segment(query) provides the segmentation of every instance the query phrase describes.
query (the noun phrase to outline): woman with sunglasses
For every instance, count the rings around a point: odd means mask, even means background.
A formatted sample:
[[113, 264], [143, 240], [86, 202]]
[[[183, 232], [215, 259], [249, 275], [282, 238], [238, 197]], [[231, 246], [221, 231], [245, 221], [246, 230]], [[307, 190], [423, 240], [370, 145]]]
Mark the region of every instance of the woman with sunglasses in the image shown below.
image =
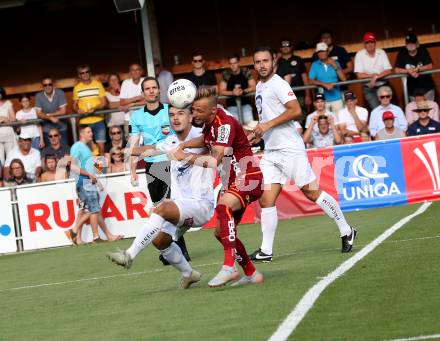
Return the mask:
[[110, 126], [108, 132], [110, 137], [110, 141], [107, 142], [105, 146], [105, 157], [107, 161], [107, 165], [111, 163], [111, 158], [110, 154], [112, 149], [115, 148], [120, 148], [123, 152], [126, 145], [126, 140], [124, 139], [123, 132], [122, 128], [118, 126], [112, 126], [111, 128]]
[[115, 147], [110, 150], [110, 161], [108, 169], [108, 173], [114, 173], [121, 172], [125, 171], [124, 154], [123, 149], [119, 147]]

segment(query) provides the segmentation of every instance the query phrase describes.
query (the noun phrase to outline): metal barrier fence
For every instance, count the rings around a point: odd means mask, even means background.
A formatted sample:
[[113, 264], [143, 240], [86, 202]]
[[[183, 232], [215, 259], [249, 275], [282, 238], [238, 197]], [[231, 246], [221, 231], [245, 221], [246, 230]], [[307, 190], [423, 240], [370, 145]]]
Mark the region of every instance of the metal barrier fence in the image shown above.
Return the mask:
[[[73, 141], [78, 141], [77, 130], [77, 119], [93, 115], [107, 115], [121, 110], [119, 109], [106, 109], [104, 110], [98, 110], [91, 114], [81, 114], [75, 113], [58, 116], [56, 118], [65, 120], [69, 119], [71, 123]], [[409, 102], [409, 97], [407, 87], [407, 80], [408, 74], [391, 74], [391, 75], [381, 78], [381, 80], [387, 80], [399, 78], [401, 79], [402, 83], [405, 107]], [[241, 97], [230, 96], [219, 96], [219, 99], [235, 98], [238, 115], [240, 123], [243, 123], [243, 117]], [[333, 83], [336, 85], [342, 85], [361, 84], [370, 82], [373, 78], [367, 78], [363, 79], [354, 79]], [[34, 124], [44, 122], [42, 119], [32, 119], [34, 120], [29, 120], [24, 123], [18, 121], [4, 124], [0, 124], [0, 127], [5, 126], [18, 126]], [[321, 88], [316, 85], [303, 85], [305, 86], [291, 87], [295, 91]], [[419, 72], [419, 75], [427, 75], [440, 73], [440, 69], [433, 69]], [[242, 97], [253, 97], [256, 93], [250, 93], [243, 96]], [[130, 111], [140, 108], [141, 107], [133, 107]]]

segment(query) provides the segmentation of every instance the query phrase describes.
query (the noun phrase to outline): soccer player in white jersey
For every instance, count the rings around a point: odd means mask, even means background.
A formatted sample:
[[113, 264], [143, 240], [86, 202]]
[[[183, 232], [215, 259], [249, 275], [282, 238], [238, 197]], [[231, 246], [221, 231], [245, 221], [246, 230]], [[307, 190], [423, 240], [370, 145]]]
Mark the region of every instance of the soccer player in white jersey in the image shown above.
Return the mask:
[[[108, 253], [107, 255], [113, 262], [126, 268], [130, 268], [135, 257], [151, 243], [158, 249], [165, 259], [182, 274], [180, 288], [187, 289], [191, 284], [199, 281], [201, 277], [200, 273], [192, 269], [190, 265], [175, 242], [183, 233], [193, 226], [202, 226], [208, 222], [214, 213], [214, 194], [213, 190], [214, 174], [213, 169], [194, 166], [184, 161], [173, 161], [171, 163], [171, 199], [166, 200], [156, 207], [144, 226], [139, 230], [138, 234], [132, 244], [127, 250]], [[180, 143], [202, 136], [202, 129], [191, 126], [192, 117], [190, 109], [179, 109], [170, 107], [169, 111], [170, 123], [176, 134], [169, 136], [163, 141], [154, 146], [133, 147], [132, 154], [137, 155], [149, 156], [157, 153], [172, 152]], [[205, 148], [193, 148], [192, 153], [201, 154], [205, 152]]]
[[341, 252], [350, 252], [357, 232], [348, 224], [336, 200], [326, 192], [320, 189], [316, 181], [316, 177], [309, 163], [303, 141], [295, 129], [294, 120], [301, 118], [301, 108], [289, 84], [274, 72], [275, 63], [273, 50], [269, 47], [261, 47], [256, 49], [253, 56], [254, 60], [254, 66], [261, 80], [257, 83], [255, 100], [259, 118], [259, 123], [250, 135], [251, 143], [258, 143], [262, 137], [265, 143], [265, 149], [260, 165], [264, 179], [264, 192], [259, 201], [262, 209], [261, 214], [262, 243], [260, 248], [250, 255], [252, 260], [268, 262], [272, 261], [273, 245], [278, 219], [275, 202], [287, 180], [291, 178], [309, 200], [313, 201], [321, 207], [327, 215], [335, 221], [339, 229], [342, 242]]

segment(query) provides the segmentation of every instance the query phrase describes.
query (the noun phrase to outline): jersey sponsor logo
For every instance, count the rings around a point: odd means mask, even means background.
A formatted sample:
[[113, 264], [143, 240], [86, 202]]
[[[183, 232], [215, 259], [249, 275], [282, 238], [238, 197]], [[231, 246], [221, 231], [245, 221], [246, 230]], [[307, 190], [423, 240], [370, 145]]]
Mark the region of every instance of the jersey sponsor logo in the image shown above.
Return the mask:
[[290, 66], [295, 66], [299, 63], [295, 60], [292, 60], [290, 64], [292, 65]]
[[191, 165], [189, 164], [187, 164], [177, 168], [178, 173], [177, 178], [181, 177], [187, 172]]
[[236, 238], [235, 235], [235, 225], [234, 221], [230, 220], [232, 221], [228, 221], [228, 229], [229, 231], [228, 240], [232, 242], [233, 240], [234, 242]]
[[225, 124], [218, 127], [217, 142], [222, 143], [228, 143], [231, 130], [231, 126], [229, 124]]
[[289, 91], [291, 92], [288, 92], [288, 96], [294, 96], [294, 95], [293, 91]]
[[255, 99], [255, 103], [260, 123], [262, 120], [262, 97], [261, 95], [257, 95]]
[[435, 141], [431, 141], [423, 144], [423, 151], [418, 147], [413, 150], [414, 154], [421, 160], [427, 171], [429, 175], [432, 182], [433, 188], [433, 194], [440, 194], [440, 171], [437, 151]]
[[162, 134], [164, 135], [168, 135], [170, 132], [170, 125], [166, 124], [165, 124], [161, 126]]

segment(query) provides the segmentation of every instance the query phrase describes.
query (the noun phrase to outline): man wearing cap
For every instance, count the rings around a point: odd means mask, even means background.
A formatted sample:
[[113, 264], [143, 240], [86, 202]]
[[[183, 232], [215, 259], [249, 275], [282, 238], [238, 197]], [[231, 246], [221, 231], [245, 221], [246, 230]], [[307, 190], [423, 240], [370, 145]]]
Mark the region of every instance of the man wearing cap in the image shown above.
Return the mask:
[[433, 66], [431, 56], [426, 48], [419, 45], [417, 36], [411, 31], [406, 34], [405, 40], [406, 46], [400, 50], [397, 56], [395, 67], [395, 73], [405, 73], [409, 75], [407, 78], [407, 88], [411, 101], [413, 101], [415, 95], [414, 93], [416, 89], [423, 89], [426, 99], [433, 101], [435, 93], [435, 85], [431, 75], [418, 75], [422, 71], [431, 70]]
[[10, 175], [10, 169], [9, 169], [12, 159], [19, 159], [23, 162], [26, 176], [34, 182], [39, 178], [42, 172], [40, 152], [38, 150], [31, 147], [32, 143], [32, 137], [24, 133], [19, 136], [18, 145], [11, 150], [8, 154], [5, 163], [4, 172], [4, 176], [7, 177]]
[[355, 94], [351, 91], [344, 92], [345, 106], [338, 114], [338, 127], [344, 137], [345, 143], [369, 141], [368, 128], [367, 122], [368, 120], [368, 111], [364, 108], [357, 105], [357, 98]]
[[375, 137], [377, 133], [380, 129], [384, 128], [384, 124], [382, 116], [385, 111], [389, 111], [393, 113], [396, 120], [396, 126], [400, 128], [401, 130], [406, 131], [408, 126], [408, 123], [401, 108], [391, 103], [392, 95], [392, 89], [388, 86], [383, 86], [378, 89], [377, 93], [377, 97], [380, 101], [380, 105], [373, 110], [370, 115], [369, 126], [370, 136]]
[[372, 78], [368, 83], [364, 84], [363, 89], [364, 96], [370, 107], [372, 110], [380, 104], [377, 98], [376, 93], [379, 87], [385, 84], [385, 81], [381, 79], [392, 73], [392, 67], [386, 53], [383, 49], [376, 48], [376, 38], [374, 34], [370, 32], [364, 34], [363, 39], [365, 48], [357, 52], [355, 56], [354, 71], [358, 79]]
[[[314, 104], [315, 111], [308, 115], [306, 119], [305, 127], [306, 129], [310, 126], [313, 119], [322, 115], [324, 116], [331, 117], [333, 118], [333, 122], [337, 125], [339, 123], [338, 118], [334, 113], [326, 109], [326, 100], [324, 95], [320, 93], [319, 93], [315, 95], [315, 100], [313, 104]], [[318, 131], [318, 127], [316, 124], [313, 129], [316, 133]]]
[[[290, 85], [292, 87], [307, 85], [309, 82], [306, 69], [305, 64], [302, 58], [293, 54], [293, 46], [291, 41], [287, 38], [283, 38], [280, 43], [280, 53], [277, 62], [277, 68], [276, 73], [287, 81]], [[301, 106], [303, 113], [307, 113], [307, 110], [312, 103], [310, 92], [309, 90], [301, 91], [294, 91], [298, 101]]]
[[336, 113], [343, 108], [343, 103], [340, 88], [333, 83], [346, 80], [346, 76], [343, 72], [339, 62], [329, 57], [328, 48], [327, 43], [321, 42], [316, 45], [315, 50], [319, 59], [311, 64], [311, 67], [309, 73], [309, 83], [320, 87], [318, 91], [325, 94], [327, 109], [335, 113]]
[[407, 104], [405, 108], [405, 115], [409, 125], [419, 119], [417, 112], [413, 110], [417, 109], [417, 102], [426, 101], [431, 109], [429, 112], [429, 117], [436, 121], [440, 121], [439, 108], [438, 104], [433, 101], [427, 100], [424, 89], [414, 89], [414, 100]]
[[414, 110], [419, 114], [419, 119], [411, 124], [408, 128], [407, 133], [408, 136], [424, 135], [429, 134], [440, 133], [440, 123], [430, 118], [428, 114], [431, 109], [426, 101], [422, 101], [417, 103], [417, 109]]
[[384, 128], [380, 129], [377, 133], [375, 139], [378, 140], [384, 140], [404, 137], [406, 136], [405, 132], [400, 129], [399, 128], [394, 126], [394, 118], [395, 120], [394, 114], [390, 111], [385, 111], [382, 115], [382, 119], [384, 124]]

